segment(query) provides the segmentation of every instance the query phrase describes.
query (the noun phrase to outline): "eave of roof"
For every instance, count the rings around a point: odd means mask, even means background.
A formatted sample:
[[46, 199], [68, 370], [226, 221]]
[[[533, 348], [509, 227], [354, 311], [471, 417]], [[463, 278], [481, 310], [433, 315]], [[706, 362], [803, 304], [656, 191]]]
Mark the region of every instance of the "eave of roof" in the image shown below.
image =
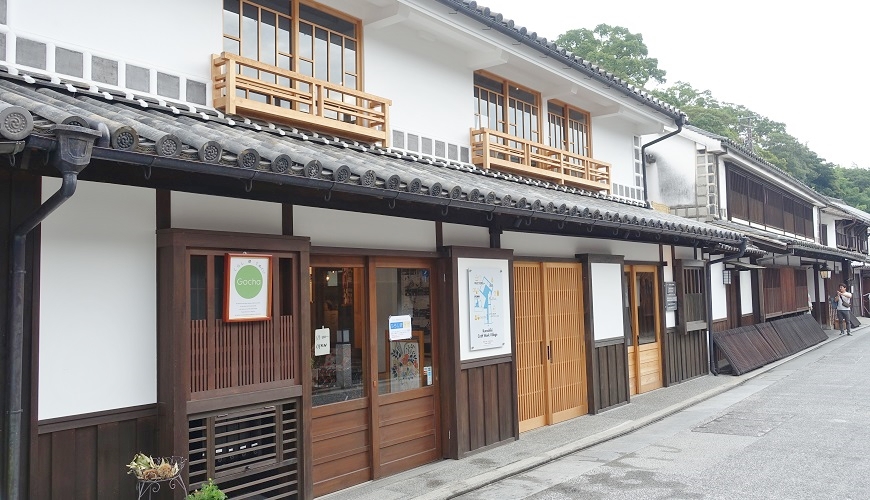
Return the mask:
[[[52, 125], [63, 121], [96, 127], [98, 122], [107, 125], [109, 140], [94, 147], [94, 160], [143, 165], [147, 169], [166, 169], [242, 180], [247, 190], [255, 181], [271, 183], [273, 200], [280, 197], [280, 186], [304, 189], [310, 203], [315, 195], [328, 202], [333, 192], [365, 197], [369, 200], [385, 200], [393, 208], [397, 202], [436, 207], [444, 214], [452, 208], [469, 210], [490, 220], [496, 216], [507, 218], [515, 230], [576, 236], [582, 230], [592, 236], [678, 244], [695, 244], [716, 251], [717, 244], [735, 247], [743, 239], [740, 233], [664, 213], [618, 199], [549, 183], [480, 169], [470, 165], [407, 154], [271, 125], [236, 121], [217, 115], [191, 112], [174, 107], [40, 81], [29, 84], [16, 77], [0, 77], [0, 100], [25, 107], [34, 115], [35, 131], [27, 140], [30, 148], [45, 149], [53, 147]], [[344, 209], [355, 209], [348, 203]], [[281, 201], [298, 203], [295, 199]]]
[[737, 153], [738, 155], [751, 162], [757, 167], [768, 171], [784, 181], [793, 185], [808, 194], [810, 198], [814, 198], [818, 201], [823, 201], [826, 197], [810, 186], [794, 177], [793, 175], [772, 164], [744, 146], [727, 137], [719, 135], [691, 125], [686, 125], [685, 127], [697, 133], [721, 142], [723, 149], [727, 152]]
[[576, 56], [572, 53], [543, 37], [539, 37], [536, 32], [530, 31], [525, 27], [519, 26], [512, 20], [504, 18], [502, 14], [494, 12], [489, 8], [478, 4], [477, 0], [436, 0], [454, 9], [548, 56], [558, 60], [581, 73], [615, 89], [640, 103], [683, 123], [687, 121], [686, 114], [671, 105], [654, 97], [645, 90], [632, 85], [588, 61]]
[[828, 202], [830, 207], [836, 209], [847, 217], [849, 217], [860, 220], [866, 224], [870, 224], [870, 214], [847, 204], [841, 200], [830, 197], [825, 197], [826, 201]]

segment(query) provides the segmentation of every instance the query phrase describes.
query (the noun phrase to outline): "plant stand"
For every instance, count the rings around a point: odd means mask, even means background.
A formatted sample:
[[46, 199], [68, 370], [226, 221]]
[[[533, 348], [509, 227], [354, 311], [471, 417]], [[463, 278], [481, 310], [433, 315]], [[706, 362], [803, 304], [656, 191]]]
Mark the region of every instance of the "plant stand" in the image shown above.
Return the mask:
[[187, 493], [184, 482], [180, 474], [168, 479], [152, 480], [137, 479], [136, 490], [137, 488], [137, 500], [142, 500], [146, 498], [150, 500], [152, 495], [158, 493], [164, 485], [168, 485], [170, 490], [174, 490], [178, 488], [187, 495]]
[[159, 493], [164, 486], [174, 491], [179, 489], [186, 497], [187, 493], [182, 474], [183, 470], [186, 464], [186, 460], [184, 457], [172, 456], [174, 457], [159, 458], [158, 462], [164, 460], [168, 461], [172, 466], [177, 466], [178, 471], [174, 476], [166, 478], [148, 479], [137, 477], [136, 487], [137, 495], [137, 500], [151, 499], [153, 494]]

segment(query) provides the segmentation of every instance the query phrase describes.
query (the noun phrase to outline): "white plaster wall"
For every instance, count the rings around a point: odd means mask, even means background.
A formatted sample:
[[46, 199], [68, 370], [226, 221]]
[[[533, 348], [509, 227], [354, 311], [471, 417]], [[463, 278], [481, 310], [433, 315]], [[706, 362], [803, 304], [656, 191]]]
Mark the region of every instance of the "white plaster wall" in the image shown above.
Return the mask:
[[177, 228], [268, 234], [281, 234], [281, 204], [178, 192], [171, 192], [172, 227]]
[[592, 304], [594, 336], [595, 341], [621, 337], [625, 336], [624, 323], [623, 269], [621, 264], [613, 263], [590, 263], [590, 270], [591, 289], [595, 291], [592, 298], [587, 298], [587, 302]]
[[35, 35], [43, 39], [54, 41], [61, 46], [90, 51], [106, 56], [110, 56], [145, 67], [155, 67], [174, 74], [188, 75], [204, 82], [210, 80], [210, 56], [222, 51], [222, 2], [218, 0], [150, 0], [146, 3], [109, 0], [8, 0], [8, 25], [18, 36]]
[[593, 144], [592, 151], [594, 158], [611, 164], [611, 182], [631, 186], [635, 186], [633, 150], [633, 130], [625, 121], [610, 117], [601, 120], [593, 117], [591, 121], [592, 139]]
[[448, 45], [422, 39], [414, 32], [400, 25], [392, 25], [385, 28], [364, 28], [365, 64], [365, 91], [391, 99], [390, 118], [390, 128], [463, 145], [469, 145], [469, 131], [473, 126], [474, 116], [472, 104], [473, 90], [473, 70], [465, 66], [466, 54]]
[[624, 241], [549, 235], [542, 235], [505, 231], [501, 238], [502, 248], [513, 249], [516, 256], [531, 257], [551, 257], [574, 258], [576, 254], [587, 253], [624, 256], [626, 260], [632, 260], [659, 263], [659, 248], [656, 244], [624, 242]]
[[[648, 172], [654, 173], [658, 183], [657, 189], [650, 189], [651, 200], [668, 205], [696, 205], [695, 188], [696, 183], [695, 170], [696, 143], [692, 140], [677, 135], [647, 148], [645, 152], [654, 154], [657, 162], [647, 165]], [[643, 143], [649, 142], [659, 136], [643, 136]], [[656, 198], [651, 197], [656, 194]]]
[[820, 215], [820, 224], [826, 224], [827, 234], [827, 246], [831, 247], [836, 248], [836, 234], [835, 219], [832, 215], [827, 213], [821, 212]]
[[694, 249], [690, 247], [675, 247], [675, 257], [678, 259], [682, 259], [697, 260]]
[[717, 320], [727, 318], [727, 312], [726, 285], [722, 284], [723, 278], [724, 263], [711, 264], [711, 288], [710, 293], [712, 304], [712, 320]]
[[296, 206], [294, 210], [294, 235], [310, 237], [312, 246], [338, 246], [358, 248], [430, 251], [436, 250], [434, 222], [383, 216]]
[[[38, 419], [46, 419], [126, 407], [156, 402], [156, 270], [155, 195], [153, 190], [79, 181], [76, 194], [43, 222], [40, 278]], [[43, 185], [43, 199], [57, 191], [61, 181], [45, 178]]]
[[[480, 259], [458, 258], [457, 263], [457, 284], [459, 292], [459, 323], [460, 357], [462, 361], [510, 354], [512, 350], [511, 337], [512, 339], [510, 305], [509, 288], [511, 271], [507, 260], [499, 259]], [[469, 268], [493, 268], [501, 271], [503, 279], [502, 284], [503, 288], [501, 317], [503, 322], [497, 326], [507, 337], [504, 345], [498, 348], [471, 351], [470, 346], [470, 321], [469, 316], [470, 312], [468, 286], [468, 272]]]
[[751, 275], [751, 271], [741, 271], [740, 274], [741, 314], [743, 315], [750, 314], [754, 312], [752, 299], [753, 293]]
[[487, 228], [454, 224], [446, 224], [442, 224], [443, 241], [445, 246], [463, 246], [480, 247], [489, 248], [489, 232]]

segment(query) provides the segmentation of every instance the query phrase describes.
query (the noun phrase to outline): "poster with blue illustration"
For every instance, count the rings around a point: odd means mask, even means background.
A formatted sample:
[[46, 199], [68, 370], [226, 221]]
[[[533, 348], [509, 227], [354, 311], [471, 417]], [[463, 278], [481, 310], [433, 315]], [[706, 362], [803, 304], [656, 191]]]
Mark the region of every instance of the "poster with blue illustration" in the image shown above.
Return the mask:
[[481, 350], [503, 347], [507, 333], [503, 331], [503, 322], [505, 302], [502, 271], [494, 268], [468, 268], [470, 342], [468, 347], [472, 350]]

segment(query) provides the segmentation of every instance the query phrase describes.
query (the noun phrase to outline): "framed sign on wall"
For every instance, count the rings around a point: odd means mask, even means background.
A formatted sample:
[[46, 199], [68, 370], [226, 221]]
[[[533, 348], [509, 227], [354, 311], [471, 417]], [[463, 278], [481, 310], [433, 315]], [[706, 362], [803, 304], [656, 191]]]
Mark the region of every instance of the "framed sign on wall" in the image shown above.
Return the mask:
[[251, 321], [259, 321], [271, 319], [272, 255], [243, 254], [226, 253], [225, 258], [226, 265], [224, 289], [224, 321], [230, 322]]

